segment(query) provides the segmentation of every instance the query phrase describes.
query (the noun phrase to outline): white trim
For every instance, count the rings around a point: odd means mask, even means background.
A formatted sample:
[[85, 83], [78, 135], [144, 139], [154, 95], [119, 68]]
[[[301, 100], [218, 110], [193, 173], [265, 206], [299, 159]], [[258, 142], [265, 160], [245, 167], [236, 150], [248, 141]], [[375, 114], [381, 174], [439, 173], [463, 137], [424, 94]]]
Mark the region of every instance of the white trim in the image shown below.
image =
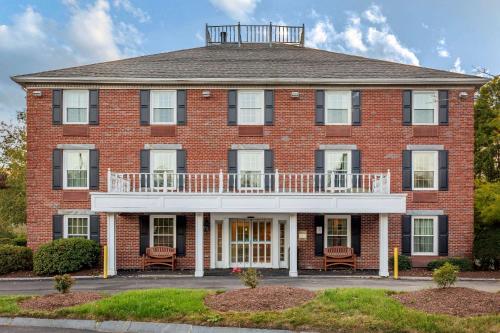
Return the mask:
[[[175, 125], [177, 122], [177, 92], [176, 90], [164, 89], [156, 89], [154, 90], [150, 90], [150, 124], [153, 125]], [[154, 115], [153, 94], [159, 92], [166, 92], [173, 93], [174, 99], [173, 113], [172, 122], [155, 122], [154, 119]]]
[[[241, 89], [237, 90], [237, 125], [264, 125], [265, 123], [265, 101], [264, 90], [258, 89]], [[243, 92], [254, 93], [259, 94], [262, 101], [260, 112], [261, 112], [260, 117], [262, 121], [248, 122], [242, 122], [241, 119], [241, 105], [240, 100], [241, 102], [240, 94]]]
[[106, 238], [108, 249], [108, 276], [112, 276], [116, 275], [116, 218], [115, 214], [107, 214], [107, 240]]
[[326, 183], [329, 178], [325, 177], [325, 187], [327, 190], [334, 191], [339, 189], [350, 188], [352, 187], [352, 181], [351, 177], [346, 176], [352, 173], [352, 150], [325, 150], [325, 161], [324, 170], [326, 175], [333, 171], [333, 166], [329, 166], [327, 163], [328, 160], [327, 155], [334, 154], [347, 154], [347, 163], [346, 170], [345, 174], [346, 174], [344, 181], [345, 181], [345, 187], [339, 187], [334, 186], [334, 177], [330, 177], [330, 187]]
[[94, 144], [59, 144], [55, 147], [57, 147], [57, 149], [68, 150], [91, 150], [96, 148], [96, 145]]
[[182, 144], [145, 144], [144, 147], [144, 149], [151, 150], [182, 150]]
[[[438, 216], [427, 216], [421, 215], [423, 216], [411, 216], [411, 255], [414, 256], [437, 256], [438, 254]], [[414, 220], [417, 219], [432, 219], [433, 221], [433, 252], [415, 252], [414, 249]]]
[[[412, 90], [412, 100], [411, 98], [412, 104], [412, 125], [438, 125], [439, 109], [439, 104], [438, 91], [436, 90]], [[434, 122], [432, 123], [420, 123], [414, 122], [415, 116], [414, 117], [415, 111], [414, 104], [415, 100], [414, 98], [414, 94], [434, 94], [435, 98], [434, 109], [434, 116], [433, 118]]]
[[328, 237], [328, 219], [346, 219], [347, 221], [347, 247], [351, 247], [351, 237], [352, 239], [351, 230], [351, 215], [325, 215], [324, 218], [324, 227], [323, 225], [324, 231], [324, 248], [328, 247], [327, 243]]
[[289, 258], [289, 277], [298, 277], [298, 255], [297, 250], [298, 246], [297, 233], [297, 214], [295, 213], [290, 215], [289, 220], [289, 245], [290, 249]]
[[204, 273], [204, 257], [203, 250], [204, 252], [203, 245], [204, 241], [203, 239], [204, 235], [203, 230], [203, 213], [198, 211], [195, 215], [195, 270], [194, 277], [203, 277]]
[[232, 144], [231, 147], [231, 149], [236, 150], [269, 150], [270, 148], [269, 144]]
[[90, 239], [90, 215], [86, 215], [80, 214], [82, 215], [64, 215], [63, 218], [63, 238], [68, 238], [68, 219], [71, 218], [83, 218], [87, 219], [87, 235], [86, 239]]
[[[68, 190], [82, 190], [89, 189], [90, 175], [90, 157], [89, 150], [75, 149], [64, 149], [63, 152], [63, 189]], [[82, 187], [68, 187], [67, 182], [67, 166], [68, 164], [67, 160], [68, 152], [79, 152], [87, 155], [87, 182], [86, 186]]]
[[445, 150], [444, 145], [420, 145], [410, 144], [406, 146], [407, 151], [408, 150], [417, 151], [434, 151]]
[[389, 259], [389, 227], [388, 214], [379, 214], [379, 276], [384, 277], [389, 277], [389, 267], [388, 263]]
[[[324, 113], [325, 125], [352, 125], [352, 91], [350, 90], [325, 90], [325, 100]], [[345, 93], [349, 95], [347, 101], [348, 99], [347, 112], [347, 122], [343, 123], [332, 122], [328, 122], [327, 120], [328, 104], [327, 106], [328, 95], [331, 94], [337, 94], [339, 93]]]
[[[166, 186], [165, 183], [166, 180], [163, 178], [163, 174], [157, 172], [157, 175], [162, 175], [162, 179], [164, 183], [163, 186], [155, 186], [154, 182], [156, 180], [155, 176], [155, 167], [154, 163], [155, 159], [154, 156], [157, 154], [163, 154], [167, 153], [173, 155], [174, 165], [172, 170], [174, 174], [177, 173], [177, 150], [159, 149], [151, 149], [150, 152], [150, 182], [153, 182], [150, 186], [155, 189], [159, 189], [170, 190], [176, 189], [176, 185], [177, 179], [172, 179], [172, 186]], [[166, 175], [171, 174], [170, 172]]]
[[[238, 189], [246, 191], [257, 190], [262, 190], [265, 185], [265, 180], [263, 176], [265, 172], [265, 154], [264, 150], [238, 150], [237, 155], [237, 160], [238, 184]], [[241, 160], [242, 156], [249, 153], [259, 153], [259, 158], [261, 161], [261, 169], [256, 171], [259, 171], [260, 186], [254, 187], [241, 187], [241, 181], [243, 177], [242, 172], [242, 168], [241, 170], [242, 164]]]
[[320, 144], [319, 147], [320, 150], [335, 150], [333, 151], [342, 150], [346, 151], [349, 150], [357, 150], [357, 145], [355, 144]]
[[150, 215], [150, 219], [149, 224], [150, 222], [149, 229], [149, 242], [150, 246], [154, 246], [154, 219], [157, 218], [172, 218], [173, 220], [173, 248], [176, 248], [176, 215]]
[[[412, 170], [412, 190], [417, 191], [421, 191], [438, 190], [439, 167], [438, 156], [438, 151], [425, 151], [421, 150], [423, 151], [412, 151], [412, 166], [411, 164]], [[434, 172], [433, 183], [433, 187], [425, 188], [415, 188], [414, 179], [416, 178], [414, 177], [415, 169], [414, 165], [415, 159], [415, 154], [419, 154], [421, 153], [432, 153], [434, 156]]]
[[[90, 96], [89, 94], [89, 90], [85, 89], [64, 89], [62, 98], [63, 100], [62, 104], [63, 110], [63, 124], [73, 125], [84, 124], [89, 124], [89, 112], [90, 108], [89, 101]], [[86, 106], [86, 121], [80, 122], [68, 122], [67, 119], [67, 112], [66, 99], [68, 95], [66, 94], [69, 92], [78, 92], [80, 93], [85, 92], [87, 93]]]

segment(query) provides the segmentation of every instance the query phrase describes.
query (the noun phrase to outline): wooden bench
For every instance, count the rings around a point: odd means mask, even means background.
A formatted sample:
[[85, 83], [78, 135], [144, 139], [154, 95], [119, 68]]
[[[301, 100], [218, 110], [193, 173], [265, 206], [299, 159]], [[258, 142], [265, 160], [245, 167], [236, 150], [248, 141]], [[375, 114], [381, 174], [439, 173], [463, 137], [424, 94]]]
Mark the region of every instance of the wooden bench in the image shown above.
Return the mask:
[[353, 270], [356, 270], [356, 255], [354, 252], [353, 248], [348, 247], [344, 246], [335, 246], [329, 247], [324, 249], [324, 267], [325, 271], [330, 267], [339, 265], [348, 266], [353, 268]]
[[146, 249], [146, 254], [143, 255], [142, 270], [144, 270], [146, 266], [161, 265], [171, 267], [175, 271], [176, 253], [176, 249], [174, 248], [163, 246], [153, 246], [155, 247], [150, 247]]

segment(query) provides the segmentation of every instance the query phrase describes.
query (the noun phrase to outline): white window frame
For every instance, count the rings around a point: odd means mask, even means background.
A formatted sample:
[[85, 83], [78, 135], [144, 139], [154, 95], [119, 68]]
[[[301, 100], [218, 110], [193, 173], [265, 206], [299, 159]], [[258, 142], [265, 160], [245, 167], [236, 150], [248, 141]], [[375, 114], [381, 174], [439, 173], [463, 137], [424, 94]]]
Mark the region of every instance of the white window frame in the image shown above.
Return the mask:
[[[175, 189], [177, 184], [177, 150], [164, 150], [158, 149], [156, 150], [150, 150], [150, 172], [153, 176], [150, 177], [153, 179], [149, 181], [153, 182], [151, 183], [151, 187], [153, 187], [156, 189], [162, 189], [164, 188], [170, 190]], [[174, 177], [172, 186], [154, 186], [155, 175], [155, 171], [154, 160], [155, 162], [154, 154], [165, 153], [173, 154], [174, 162], [173, 177]], [[169, 174], [168, 172], [167, 175]]]
[[[412, 190], [419, 191], [438, 190], [439, 173], [438, 156], [438, 151], [412, 151], [412, 176], [411, 174], [412, 180]], [[414, 177], [415, 171], [415, 154], [419, 154], [420, 153], [432, 153], [434, 156], [434, 172], [433, 187], [425, 188], [415, 188], [415, 175]]]
[[173, 218], [173, 248], [177, 249], [176, 248], [176, 220], [176, 215], [165, 215], [162, 214], [158, 215], [150, 215], [150, 226], [149, 224], [150, 230], [149, 241], [150, 247], [155, 246], [154, 243], [154, 219], [157, 218]]
[[[80, 150], [67, 149], [63, 150], [63, 189], [74, 190], [76, 190], [89, 189], [90, 175], [90, 157], [89, 150]], [[67, 176], [68, 156], [68, 152], [78, 152], [86, 154], [88, 163], [87, 168], [87, 182], [86, 186], [82, 187], [68, 187], [67, 182], [68, 181]]]
[[241, 187], [242, 170], [241, 168], [242, 164], [241, 159], [242, 161], [242, 156], [243, 154], [252, 152], [253, 153], [259, 153], [262, 162], [261, 164], [261, 168], [260, 173], [262, 176], [265, 172], [265, 151], [263, 150], [238, 150], [237, 157], [237, 163], [238, 171], [237, 169], [238, 179], [238, 189], [243, 190], [260, 190], [264, 189], [265, 183], [265, 177], [261, 176], [260, 182], [260, 186], [256, 187]]
[[[412, 93], [412, 124], [415, 125], [438, 125], [439, 107], [439, 102], [438, 91], [418, 90], [413, 90]], [[419, 123], [414, 121], [415, 119], [415, 98], [413, 97], [417, 94], [434, 94], [435, 98], [434, 109], [434, 122], [430, 123]]]
[[[325, 104], [324, 113], [325, 125], [351, 125], [352, 123], [352, 91], [348, 90], [349, 91], [343, 90], [328, 90], [326, 91], [325, 92]], [[328, 120], [327, 113], [329, 108], [328, 103], [328, 95], [332, 95], [335, 94], [344, 94], [348, 95], [348, 100], [347, 121], [346, 123], [330, 122]]]
[[[411, 255], [420, 256], [437, 256], [438, 254], [438, 217], [436, 216], [411, 216]], [[417, 219], [432, 219], [433, 221], [433, 252], [415, 252], [414, 249], [414, 220]]]
[[[325, 188], [328, 190], [343, 189], [350, 188], [352, 187], [351, 176], [348, 175], [352, 174], [352, 151], [350, 150], [326, 150], [324, 151], [325, 155]], [[347, 155], [347, 169], [345, 183], [346, 187], [338, 187], [334, 186], [334, 180], [331, 181], [330, 186], [326, 186], [327, 180], [327, 175], [329, 174], [330, 168], [327, 164], [328, 160], [327, 155], [331, 154], [335, 154], [335, 153], [339, 154], [343, 154], [346, 153]]]
[[352, 239], [351, 230], [351, 216], [349, 215], [325, 215], [323, 229], [324, 227], [324, 248], [328, 248], [328, 241], [327, 243], [328, 237], [328, 219], [347, 219], [347, 247], [351, 247], [351, 237]]
[[[81, 89], [72, 89], [66, 90], [67, 89], [63, 90], [63, 124], [76, 124], [74, 125], [83, 124], [89, 124], [89, 90]], [[80, 122], [68, 122], [67, 119], [67, 103], [68, 93], [72, 93], [70, 92], [76, 92], [80, 93], [84, 92], [87, 94], [86, 103], [86, 121]]]
[[[237, 111], [237, 121], [238, 125], [264, 125], [265, 123], [265, 101], [264, 90], [255, 90], [246, 89], [242, 90], [238, 90], [237, 92], [238, 96]], [[260, 121], [250, 122], [242, 122], [241, 119], [242, 119], [241, 112], [241, 97], [239, 96], [243, 93], [251, 93], [260, 94], [261, 96], [262, 103], [260, 107]]]
[[[177, 91], [175, 90], [151, 90], [150, 93], [150, 124], [155, 125], [175, 125], [177, 122]], [[173, 111], [173, 121], [171, 122], [155, 122], [154, 119], [154, 112], [153, 95], [156, 93], [162, 93], [165, 92], [172, 93], [174, 97], [173, 98], [174, 102]]]
[[87, 220], [87, 234], [86, 239], [90, 239], [90, 215], [64, 215], [63, 224], [63, 238], [68, 238], [68, 226], [69, 228], [68, 219], [71, 218], [86, 218]]

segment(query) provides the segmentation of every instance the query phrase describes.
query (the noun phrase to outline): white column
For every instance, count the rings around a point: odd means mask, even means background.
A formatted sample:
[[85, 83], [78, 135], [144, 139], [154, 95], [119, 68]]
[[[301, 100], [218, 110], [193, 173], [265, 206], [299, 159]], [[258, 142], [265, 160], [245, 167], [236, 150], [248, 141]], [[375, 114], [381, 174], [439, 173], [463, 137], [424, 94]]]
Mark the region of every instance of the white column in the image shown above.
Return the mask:
[[111, 213], [107, 213], [107, 236], [108, 258], [108, 276], [112, 276], [116, 275], [116, 242], [115, 215]]
[[290, 249], [289, 258], [289, 277], [298, 277], [297, 262], [297, 214], [290, 214], [289, 228], [290, 232], [289, 245]]
[[278, 269], [279, 267], [279, 221], [277, 217], [276, 216], [273, 220], [271, 228], [272, 228], [271, 237], [271, 245], [272, 247], [271, 252], [272, 256], [271, 260], [273, 269]]
[[388, 237], [389, 239], [388, 232], [388, 214], [379, 214], [379, 276], [388, 277], [389, 275], [388, 265], [389, 247], [388, 242], [389, 244]]
[[203, 251], [203, 213], [196, 213], [195, 216], [195, 277], [203, 277], [204, 274], [203, 269], [204, 264]]

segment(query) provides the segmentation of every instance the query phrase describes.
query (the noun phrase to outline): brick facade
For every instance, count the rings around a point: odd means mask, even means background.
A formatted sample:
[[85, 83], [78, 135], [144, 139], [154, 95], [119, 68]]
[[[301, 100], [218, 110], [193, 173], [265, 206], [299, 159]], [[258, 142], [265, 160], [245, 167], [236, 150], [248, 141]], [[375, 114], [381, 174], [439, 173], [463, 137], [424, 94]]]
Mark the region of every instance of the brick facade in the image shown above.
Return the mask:
[[[449, 126], [437, 126], [437, 135], [422, 136], [422, 131], [414, 131], [415, 126], [402, 126], [402, 90], [413, 87], [387, 88], [356, 87], [362, 91], [362, 125], [350, 127], [350, 136], [327, 136], [328, 127], [314, 125], [314, 88], [275, 88], [275, 121], [273, 126], [263, 126], [263, 136], [239, 135], [238, 126], [227, 126], [227, 89], [216, 87], [183, 87], [187, 92], [187, 126], [176, 126], [173, 136], [152, 136], [151, 126], [139, 126], [139, 87], [120, 88], [102, 86], [99, 92], [100, 123], [79, 132], [89, 136], [64, 135], [63, 125], [52, 125], [52, 90], [47, 88], [29, 88], [27, 94], [28, 157], [27, 194], [28, 245], [34, 249], [52, 239], [52, 216], [59, 209], [90, 209], [90, 200], [68, 201], [63, 199], [64, 190], [52, 190], [52, 150], [59, 144], [95, 144], [100, 153], [100, 191], [106, 191], [106, 172], [108, 168], [118, 172], [139, 172], [139, 152], [145, 144], [166, 143], [182, 144], [187, 153], [187, 172], [216, 172], [227, 169], [227, 150], [234, 144], [268, 144], [274, 152], [276, 168], [283, 172], [314, 172], [314, 151], [321, 144], [356, 144], [362, 155], [361, 166], [363, 172], [373, 173], [391, 171], [391, 192], [402, 192], [402, 152], [408, 144], [441, 144], [449, 151], [449, 191], [437, 191], [437, 202], [414, 202], [412, 192], [407, 192], [407, 209], [442, 209], [449, 217], [449, 256], [470, 256], [472, 251], [473, 229], [473, 87], [433, 87], [432, 89], [449, 89]], [[117, 219], [117, 264], [119, 269], [137, 268], [139, 263], [138, 215], [119, 215]], [[361, 257], [359, 261], [361, 268], [378, 268], [378, 215], [363, 215], [361, 231]], [[321, 257], [314, 257], [313, 214], [298, 214], [298, 230], [308, 230], [307, 242], [299, 240], [299, 268], [320, 268]], [[179, 259], [180, 268], [194, 268], [194, 214], [187, 214], [186, 257]], [[389, 249], [401, 244], [401, 224], [399, 215], [389, 215]], [[209, 232], [205, 232], [205, 266], [209, 266]], [[101, 243], [106, 244], [106, 222], [104, 214], [101, 218]], [[458, 93], [467, 90], [469, 97], [465, 100], [459, 100]], [[211, 90], [211, 97], [203, 98], [201, 88]], [[299, 91], [300, 99], [291, 98], [291, 91]], [[42, 91], [42, 97], [33, 97], [32, 90]]]

